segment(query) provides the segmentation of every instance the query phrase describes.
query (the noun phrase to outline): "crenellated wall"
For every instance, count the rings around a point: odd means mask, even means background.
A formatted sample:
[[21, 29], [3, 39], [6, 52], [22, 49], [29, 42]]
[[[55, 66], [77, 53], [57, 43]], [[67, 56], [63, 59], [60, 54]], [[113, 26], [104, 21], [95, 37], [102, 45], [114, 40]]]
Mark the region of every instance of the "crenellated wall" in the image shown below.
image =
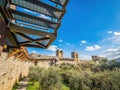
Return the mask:
[[7, 55], [9, 54], [6, 53], [2, 53], [0, 60], [0, 90], [11, 90], [12, 88], [15, 83], [16, 82], [20, 79], [18, 78], [23, 78], [27, 76], [29, 71], [29, 66], [32, 64], [29, 62], [27, 62], [20, 60], [17, 59], [15, 60], [14, 56], [11, 57], [7, 59]]
[[64, 56], [64, 52], [61, 50], [56, 50], [56, 56], [50, 56], [44, 55], [34, 54], [34, 53], [30, 55], [33, 59], [34, 60], [34, 64], [35, 66], [39, 66], [42, 67], [47, 68], [53, 65], [54, 64], [59, 64], [66, 63], [75, 64], [75, 65], [80, 63], [79, 56], [77, 52], [72, 52], [71, 54], [71, 58], [62, 57]]

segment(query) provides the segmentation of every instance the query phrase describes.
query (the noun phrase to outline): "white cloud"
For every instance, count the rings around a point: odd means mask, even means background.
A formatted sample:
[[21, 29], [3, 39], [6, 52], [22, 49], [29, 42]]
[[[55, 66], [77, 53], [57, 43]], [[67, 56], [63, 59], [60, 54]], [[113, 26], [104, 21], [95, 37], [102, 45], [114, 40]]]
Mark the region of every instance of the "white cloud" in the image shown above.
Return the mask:
[[84, 54], [80, 54], [80, 60], [91, 60], [91, 55]]
[[46, 54], [46, 55], [51, 56], [55, 56], [55, 52], [50, 53]]
[[37, 53], [37, 51], [35, 50], [33, 50], [32, 53]]
[[107, 49], [109, 50], [105, 50], [103, 53], [115, 52], [119, 50], [120, 49]]
[[116, 49], [117, 48], [110, 48], [112, 49], [108, 49], [102, 52], [101, 55], [108, 58], [110, 60], [120, 58], [120, 48]]
[[57, 41], [61, 43], [64, 41], [60, 39], [60, 40]]
[[112, 31], [109, 31], [106, 33], [111, 34], [112, 34]]
[[115, 45], [119, 44], [120, 46], [120, 35], [117, 35], [107, 38], [111, 43]]
[[51, 45], [47, 50], [55, 52], [53, 51], [56, 51], [58, 48], [59, 47], [55, 45]]
[[87, 41], [83, 40], [80, 42], [83, 44], [87, 43]]
[[93, 51], [101, 49], [102, 48], [98, 45], [93, 45], [95, 46], [87, 46], [85, 50], [86, 51]]
[[115, 36], [120, 35], [120, 32], [114, 32], [114, 35], [117, 35]]

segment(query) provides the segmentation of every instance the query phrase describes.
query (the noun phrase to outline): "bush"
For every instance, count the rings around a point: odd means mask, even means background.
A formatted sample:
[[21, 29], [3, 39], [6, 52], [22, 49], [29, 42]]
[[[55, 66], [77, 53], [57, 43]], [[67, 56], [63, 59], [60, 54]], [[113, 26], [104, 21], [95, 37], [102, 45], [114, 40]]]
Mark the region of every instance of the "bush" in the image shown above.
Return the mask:
[[34, 81], [38, 81], [40, 75], [41, 76], [42, 76], [44, 69], [45, 68], [35, 67], [30, 67], [29, 78]]
[[61, 77], [58, 72], [57, 69], [51, 68], [49, 69], [44, 71], [44, 74], [42, 76], [38, 76], [41, 78], [39, 78], [39, 82], [42, 88], [42, 90], [54, 90], [59, 88], [59, 90], [60, 90], [61, 86]]
[[93, 90], [97, 90], [95, 89], [100, 90], [120, 90], [120, 82], [119, 84], [120, 80], [120, 75], [119, 77], [120, 73], [120, 72], [116, 71], [107, 71], [100, 73], [90, 76], [91, 84], [90, 88]]
[[[75, 66], [70, 64], [63, 64], [59, 66], [61, 67], [53, 67], [46, 69], [45, 69], [38, 67], [32, 67], [30, 68], [30, 72], [29, 76], [31, 79], [32, 80], [39, 83], [39, 90], [120, 90], [120, 63], [112, 62], [103, 62], [105, 63], [97, 64], [98, 65], [90, 64], [86, 64], [88, 63], [81, 65], [83, 64]], [[90, 70], [90, 74], [89, 72]]]
[[93, 72], [97, 72], [109, 70], [110, 71], [117, 69], [115, 68], [120, 68], [120, 62], [114, 62], [110, 61], [112, 62], [104, 62], [100, 64], [92, 66], [91, 69]]
[[73, 68], [75, 66], [72, 64], [66, 63], [62, 63], [60, 66], [61, 69], [65, 70], [69, 70]]

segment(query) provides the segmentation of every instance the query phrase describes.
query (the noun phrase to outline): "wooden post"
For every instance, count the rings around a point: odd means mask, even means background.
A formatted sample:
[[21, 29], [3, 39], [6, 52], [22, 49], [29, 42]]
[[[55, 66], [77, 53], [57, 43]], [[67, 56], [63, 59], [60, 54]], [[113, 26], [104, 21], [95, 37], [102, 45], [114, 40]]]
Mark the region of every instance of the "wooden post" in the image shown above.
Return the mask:
[[17, 59], [18, 57], [18, 59], [24, 54], [20, 53], [18, 56], [17, 55], [15, 59]]
[[12, 52], [12, 53], [8, 55], [8, 58], [15, 55], [16, 54], [20, 51], [20, 49], [16, 49], [18, 50]]
[[5, 41], [7, 34], [6, 36], [7, 32], [7, 27], [5, 23], [1, 17], [0, 18], [0, 57], [3, 50], [3, 47], [5, 43]]

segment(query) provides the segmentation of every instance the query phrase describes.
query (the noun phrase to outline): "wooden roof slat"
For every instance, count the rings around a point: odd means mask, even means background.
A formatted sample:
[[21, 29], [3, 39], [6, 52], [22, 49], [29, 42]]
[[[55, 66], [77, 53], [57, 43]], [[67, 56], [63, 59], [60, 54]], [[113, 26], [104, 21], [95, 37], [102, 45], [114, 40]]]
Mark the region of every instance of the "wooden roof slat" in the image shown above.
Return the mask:
[[51, 39], [50, 38], [44, 37], [45, 38], [36, 39], [32, 41], [28, 41], [19, 43], [19, 45], [23, 45], [28, 44], [32, 42], [37, 42], [47, 40]]
[[[52, 6], [52, 3], [42, 2], [42, 0], [0, 0], [0, 10], [2, 15], [8, 26], [9, 31], [8, 36], [6, 40], [6, 43], [9, 47], [14, 48], [18, 48], [21, 46], [34, 47], [43, 48], [47, 48], [56, 38], [57, 34], [57, 30], [61, 24], [61, 19], [65, 13], [66, 12], [66, 8], [65, 7], [68, 1], [69, 0], [49, 0], [49, 2], [52, 2], [56, 4], [56, 6]], [[30, 27], [25, 24], [24, 25], [23, 27], [17, 25], [23, 25], [21, 24], [16, 24], [20, 21], [24, 22], [23, 23], [27, 23], [33, 25], [33, 27]], [[30, 10], [30, 13], [22, 11], [16, 7], [17, 5], [19, 8], [23, 8], [25, 10]], [[26, 39], [27, 40], [23, 42], [20, 38], [21, 37], [22, 37]], [[54, 33], [52, 33], [45, 31], [47, 30], [53, 30], [55, 31], [50, 31]], [[41, 15], [43, 15], [47, 16], [47, 18], [41, 17]], [[13, 19], [16, 22], [11, 23]], [[45, 37], [44, 39], [40, 39], [40, 37]], [[18, 34], [20, 35], [20, 37], [15, 35]], [[37, 13], [36, 14], [36, 15], [31, 13]], [[32, 35], [36, 37], [31, 37]], [[37, 36], [38, 39], [33, 39], [36, 38]], [[37, 29], [36, 26], [39, 26]], [[7, 7], [4, 6], [8, 5], [7, 6]], [[15, 8], [12, 7], [14, 7], [15, 5]], [[35, 24], [35, 28], [34, 26]], [[21, 40], [22, 42], [20, 42]], [[62, 6], [59, 6], [60, 5]], [[39, 35], [39, 38], [38, 37]]]
[[55, 29], [59, 23], [56, 23], [46, 19], [38, 17], [24, 13], [11, 9], [10, 11], [12, 12], [12, 18], [15, 19], [19, 20], [33, 24], [43, 26], [49, 28]]
[[0, 0], [0, 5], [4, 8], [7, 2], [7, 0]]
[[[26, 35], [22, 33], [16, 33], [18, 34], [25, 38], [34, 43], [34, 40]], [[42, 44], [38, 42], [35, 42], [36, 46], [40, 47], [41, 48], [45, 48], [47, 47]], [[27, 46], [27, 44], [23, 45], [18, 44], [18, 46]]]
[[48, 16], [56, 18], [60, 18], [61, 15], [63, 11], [57, 8], [51, 6], [40, 1], [36, 0], [11, 0], [11, 4], [17, 5], [18, 6], [23, 7], [30, 10], [43, 14]]
[[69, 0], [48, 0], [62, 6], [65, 7]]
[[19, 26], [12, 24], [10, 24], [10, 31], [15, 32], [23, 33], [26, 34], [30, 34], [40, 36], [46, 37], [44, 36], [48, 37], [52, 37], [50, 36], [55, 37], [55, 34], [41, 31], [37, 30], [30, 29]]
[[[38, 45], [28, 44], [24, 44], [26, 45], [21, 45], [24, 46], [37, 48], [44, 48], [42, 47]], [[45, 48], [47, 47], [43, 47]]]
[[17, 46], [17, 42], [16, 39], [10, 31], [7, 32], [7, 37], [6, 42], [8, 46]]

